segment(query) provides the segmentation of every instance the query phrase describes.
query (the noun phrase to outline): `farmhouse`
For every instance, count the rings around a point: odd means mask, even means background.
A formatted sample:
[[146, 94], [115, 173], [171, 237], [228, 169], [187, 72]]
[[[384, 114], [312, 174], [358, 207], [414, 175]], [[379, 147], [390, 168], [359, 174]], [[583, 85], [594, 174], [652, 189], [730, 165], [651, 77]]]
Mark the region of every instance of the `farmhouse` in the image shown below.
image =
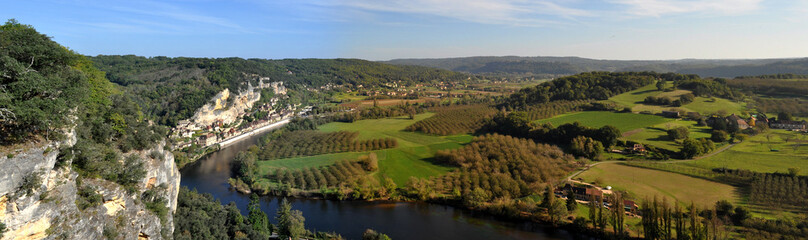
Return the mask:
[[678, 118], [680, 117], [680, 113], [676, 111], [662, 111], [662, 116], [670, 118]]
[[804, 120], [802, 121], [774, 121], [770, 123], [770, 127], [774, 129], [785, 129], [794, 130], [805, 131], [808, 127], [808, 123]]
[[637, 213], [639, 209], [639, 207], [634, 201], [628, 200], [624, 200], [623, 202], [625, 210], [626, 211], [632, 213]]
[[737, 126], [739, 130], [740, 129], [746, 129], [750, 127], [750, 126], [745, 120], [733, 113], [729, 117], [728, 115], [727, 119], [729, 123]]
[[584, 201], [589, 201], [591, 197], [595, 197], [595, 199], [602, 199], [604, 193], [600, 190], [595, 188], [581, 187], [577, 187], [570, 184], [566, 184], [564, 188], [564, 191], [572, 191], [575, 196], [576, 199]]

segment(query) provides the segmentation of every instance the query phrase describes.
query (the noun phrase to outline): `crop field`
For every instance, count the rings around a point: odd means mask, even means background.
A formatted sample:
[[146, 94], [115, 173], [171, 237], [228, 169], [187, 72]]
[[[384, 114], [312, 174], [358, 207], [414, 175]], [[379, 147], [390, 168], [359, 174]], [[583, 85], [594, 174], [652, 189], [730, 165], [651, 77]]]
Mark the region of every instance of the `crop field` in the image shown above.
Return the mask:
[[690, 162], [680, 163], [685, 165], [708, 169], [723, 167], [735, 169], [744, 169], [761, 172], [777, 172], [786, 173], [789, 168], [797, 167], [801, 169], [800, 175], [808, 175], [808, 135], [800, 133], [781, 130], [769, 130], [769, 132], [760, 134], [751, 138], [744, 142], [740, 143], [725, 151], [710, 157]]
[[537, 121], [539, 123], [552, 123], [555, 127], [566, 123], [579, 122], [583, 125], [596, 128], [608, 125], [615, 126], [623, 132], [627, 132], [636, 129], [660, 124], [674, 120], [660, 116], [629, 113], [619, 113], [600, 111], [587, 111], [561, 115], [551, 118]]
[[672, 140], [667, 136], [667, 130], [681, 126], [683, 126], [689, 129], [689, 137], [695, 139], [707, 137], [711, 136], [711, 131], [709, 127], [705, 126], [697, 126], [697, 122], [685, 120], [676, 120], [647, 127], [641, 129], [637, 129], [631, 132], [624, 133], [623, 137], [627, 140], [630, 140], [674, 151], [678, 151], [680, 147], [679, 143]]
[[740, 201], [740, 197], [733, 186], [669, 172], [628, 166], [618, 163], [602, 163], [577, 176], [588, 182], [600, 181], [600, 186], [611, 186], [615, 189], [627, 191], [637, 200], [641, 201], [646, 198], [661, 197], [666, 197], [670, 200], [675, 200], [683, 204], [688, 204], [692, 201], [699, 206], [713, 206], [718, 200], [727, 200], [736, 203]]
[[[377, 155], [379, 162], [379, 170], [373, 174], [379, 177], [390, 177], [399, 185], [404, 185], [411, 176], [424, 178], [443, 174], [454, 168], [433, 164], [431, 160], [437, 150], [458, 148], [472, 140], [470, 135], [433, 136], [420, 133], [403, 131], [403, 129], [417, 121], [431, 117], [434, 113], [417, 114], [414, 120], [405, 117], [378, 119], [362, 120], [351, 123], [334, 122], [320, 126], [319, 130], [327, 132], [346, 131], [356, 131], [360, 133], [358, 139], [368, 139], [393, 137], [398, 141], [398, 147], [394, 148], [374, 151]], [[308, 167], [315, 167], [329, 165], [341, 160], [353, 160], [370, 152], [347, 152], [341, 153], [319, 155], [258, 162], [260, 174], [265, 175], [279, 168], [298, 169]]]

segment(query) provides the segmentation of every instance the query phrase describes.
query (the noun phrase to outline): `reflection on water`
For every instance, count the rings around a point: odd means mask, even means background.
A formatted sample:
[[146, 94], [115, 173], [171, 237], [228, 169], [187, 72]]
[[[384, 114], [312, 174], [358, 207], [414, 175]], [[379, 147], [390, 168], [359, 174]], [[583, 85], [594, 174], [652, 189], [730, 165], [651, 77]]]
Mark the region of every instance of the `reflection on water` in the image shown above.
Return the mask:
[[[364, 230], [370, 228], [389, 235], [392, 239], [543, 239], [572, 239], [569, 233], [542, 225], [528, 222], [517, 223], [496, 221], [490, 218], [451, 207], [433, 204], [419, 203], [340, 201], [305, 199], [289, 199], [295, 209], [302, 211], [306, 219], [305, 223], [307, 228], [314, 231], [336, 232], [349, 239], [361, 239], [361, 235]], [[244, 214], [250, 197], [229, 190], [227, 180], [230, 176], [230, 162], [237, 153], [256, 143], [260, 136], [253, 136], [207, 156], [182, 169], [182, 185], [203, 193], [209, 193], [223, 203], [235, 202]], [[272, 219], [281, 199], [273, 197], [264, 197], [261, 204], [263, 209]]]

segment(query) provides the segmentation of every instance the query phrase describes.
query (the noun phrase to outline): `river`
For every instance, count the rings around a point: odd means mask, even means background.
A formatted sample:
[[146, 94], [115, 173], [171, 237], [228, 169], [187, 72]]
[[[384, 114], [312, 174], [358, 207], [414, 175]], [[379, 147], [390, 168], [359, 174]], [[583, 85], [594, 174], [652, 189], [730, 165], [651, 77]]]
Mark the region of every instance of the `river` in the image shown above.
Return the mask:
[[[505, 222], [453, 207], [423, 203], [387, 203], [352, 201], [341, 201], [306, 199], [289, 199], [294, 209], [303, 211], [306, 228], [315, 231], [337, 232], [347, 239], [360, 239], [365, 229], [371, 228], [386, 234], [393, 239], [462, 239], [466, 240], [487, 239], [570, 239], [574, 238], [568, 232], [543, 225], [529, 222]], [[244, 214], [246, 209], [250, 197], [229, 190], [227, 180], [230, 176], [230, 162], [237, 153], [256, 143], [265, 132], [247, 138], [211, 154], [181, 169], [181, 185], [192, 189], [196, 189], [201, 193], [209, 193], [223, 203], [235, 202]], [[263, 197], [261, 207], [272, 221], [278, 206], [279, 198], [271, 197]]]

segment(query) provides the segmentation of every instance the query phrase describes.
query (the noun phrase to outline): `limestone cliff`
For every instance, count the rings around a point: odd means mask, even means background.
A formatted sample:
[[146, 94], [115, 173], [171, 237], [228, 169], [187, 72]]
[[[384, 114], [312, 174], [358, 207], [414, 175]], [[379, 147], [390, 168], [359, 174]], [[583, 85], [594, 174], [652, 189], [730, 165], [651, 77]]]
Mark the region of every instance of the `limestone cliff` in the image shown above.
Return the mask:
[[[94, 195], [102, 197], [100, 204], [80, 210], [76, 202], [80, 198], [76, 180], [79, 175], [69, 167], [70, 163], [57, 164], [58, 149], [64, 149], [76, 143], [76, 135], [74, 131], [65, 141], [48, 143], [43, 146], [28, 146], [24, 149], [15, 149], [16, 154], [0, 157], [0, 219], [7, 227], [2, 239], [103, 239], [107, 237], [118, 239], [163, 239], [163, 235], [170, 237], [173, 231], [173, 213], [176, 208], [179, 189], [180, 175], [171, 153], [163, 150], [163, 142], [153, 149], [128, 154], [141, 154], [148, 175], [139, 183], [139, 191], [130, 194], [118, 184], [100, 179], [84, 179], [81, 185], [94, 189]], [[154, 213], [146, 208], [140, 197], [143, 191], [157, 186], [164, 187], [166, 191], [158, 191], [167, 202], [166, 206], [169, 210], [163, 220]], [[38, 183], [29, 190], [20, 188], [31, 182]], [[37, 177], [42, 181], [30, 181]]]
[[237, 94], [233, 95], [229, 89], [225, 89], [214, 96], [210, 102], [199, 109], [191, 119], [195, 123], [200, 126], [208, 126], [220, 120], [223, 124], [229, 124], [237, 120], [240, 115], [253, 107], [254, 103], [261, 99], [261, 89], [266, 88], [271, 88], [275, 94], [281, 95], [286, 93], [286, 89], [283, 85], [283, 82], [278, 82], [264, 83], [264, 81], [269, 81], [269, 78], [263, 77], [258, 77], [258, 86], [255, 87], [251, 84], [247, 84], [247, 88]]

